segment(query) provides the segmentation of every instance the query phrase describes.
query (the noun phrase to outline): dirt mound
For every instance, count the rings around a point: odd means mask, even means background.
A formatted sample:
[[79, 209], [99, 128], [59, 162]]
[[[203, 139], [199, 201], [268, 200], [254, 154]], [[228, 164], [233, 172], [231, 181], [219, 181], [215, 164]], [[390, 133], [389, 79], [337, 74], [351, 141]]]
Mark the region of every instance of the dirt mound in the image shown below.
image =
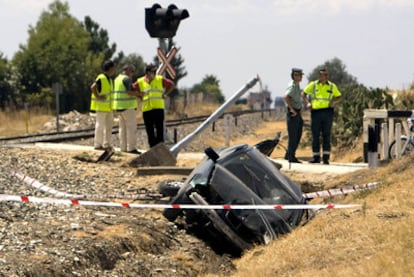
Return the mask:
[[[65, 114], [59, 115], [59, 131], [67, 131], [82, 130], [87, 129], [94, 128], [95, 124], [95, 117], [92, 115], [79, 113], [79, 112], [75, 110]], [[52, 132], [56, 131], [56, 119], [54, 118], [44, 124], [42, 129], [38, 131], [41, 133], [44, 132]]]

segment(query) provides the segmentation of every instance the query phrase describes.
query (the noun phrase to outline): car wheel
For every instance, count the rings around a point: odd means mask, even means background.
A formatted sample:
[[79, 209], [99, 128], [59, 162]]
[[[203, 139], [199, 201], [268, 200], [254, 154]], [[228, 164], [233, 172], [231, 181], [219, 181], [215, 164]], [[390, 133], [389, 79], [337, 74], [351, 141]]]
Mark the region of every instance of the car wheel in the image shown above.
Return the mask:
[[158, 185], [158, 190], [163, 196], [167, 196], [171, 197], [176, 196], [179, 190], [183, 184], [182, 182], [174, 181], [167, 180], [162, 182]]
[[[168, 220], [172, 222], [176, 220], [177, 217], [181, 215], [182, 211], [182, 209], [174, 208], [168, 208], [163, 211], [163, 216], [167, 218]], [[180, 193], [176, 195], [174, 199], [170, 204], [185, 203], [186, 203], [189, 201], [185, 193], [186, 192], [178, 192]]]

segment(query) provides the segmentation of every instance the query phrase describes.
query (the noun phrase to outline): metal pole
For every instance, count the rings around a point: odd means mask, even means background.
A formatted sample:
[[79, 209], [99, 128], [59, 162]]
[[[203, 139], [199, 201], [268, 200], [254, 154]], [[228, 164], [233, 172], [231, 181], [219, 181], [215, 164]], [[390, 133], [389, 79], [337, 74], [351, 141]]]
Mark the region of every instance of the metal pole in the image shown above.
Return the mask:
[[194, 131], [188, 135], [182, 140], [175, 145], [170, 148], [170, 152], [174, 155], [177, 155], [179, 151], [193, 139], [197, 135], [206, 128], [209, 124], [213, 122], [222, 115], [225, 109], [229, 106], [235, 103], [238, 98], [244, 94], [244, 93], [255, 85], [259, 79], [258, 75], [247, 83], [241, 88], [231, 97], [224, 103], [212, 114]]
[[[163, 132], [164, 141], [169, 141], [169, 140], [166, 123], [166, 118], [167, 112], [166, 114], [166, 109], [169, 108], [169, 101], [168, 103], [168, 107], [167, 104], [164, 110], [164, 121], [163, 125], [164, 133]], [[168, 48], [166, 40], [167, 39], [159, 38], [159, 47], [166, 55], [168, 52]], [[157, 70], [157, 74], [159, 74], [159, 71], [161, 67], [161, 63], [160, 63]], [[166, 99], [163, 101], [167, 102]], [[162, 75], [165, 76], [165, 73]]]
[[27, 102], [24, 103], [25, 113], [25, 122], [26, 132], [28, 135], [29, 131], [29, 125], [30, 117], [29, 110], [28, 106], [29, 108], [29, 103]]
[[60, 128], [59, 123], [60, 105], [59, 100], [59, 96], [62, 92], [62, 85], [59, 83], [54, 83], [52, 86], [52, 90], [54, 91], [56, 98], [56, 128], [58, 132]]

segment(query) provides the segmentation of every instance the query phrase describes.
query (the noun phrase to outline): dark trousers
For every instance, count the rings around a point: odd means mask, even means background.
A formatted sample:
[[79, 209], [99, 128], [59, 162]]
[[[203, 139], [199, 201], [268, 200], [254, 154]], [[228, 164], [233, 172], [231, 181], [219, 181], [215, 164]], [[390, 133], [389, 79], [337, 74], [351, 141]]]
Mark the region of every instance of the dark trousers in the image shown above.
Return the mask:
[[295, 110], [298, 112], [297, 113], [294, 117], [292, 115], [288, 109], [286, 119], [287, 119], [288, 141], [288, 148], [286, 154], [286, 158], [290, 160], [296, 158], [296, 151], [300, 142], [302, 134], [303, 124], [303, 120], [299, 110]]
[[147, 135], [148, 141], [149, 146], [152, 147], [161, 142], [164, 142], [164, 110], [162, 109], [154, 109], [149, 111], [143, 112], [143, 117]]
[[333, 120], [334, 110], [330, 108], [327, 109], [315, 110], [311, 110], [311, 121], [312, 143], [312, 147], [313, 155], [314, 159], [320, 160], [320, 136], [322, 132], [322, 138], [323, 160], [329, 160], [331, 147], [331, 143], [330, 139], [331, 131]]

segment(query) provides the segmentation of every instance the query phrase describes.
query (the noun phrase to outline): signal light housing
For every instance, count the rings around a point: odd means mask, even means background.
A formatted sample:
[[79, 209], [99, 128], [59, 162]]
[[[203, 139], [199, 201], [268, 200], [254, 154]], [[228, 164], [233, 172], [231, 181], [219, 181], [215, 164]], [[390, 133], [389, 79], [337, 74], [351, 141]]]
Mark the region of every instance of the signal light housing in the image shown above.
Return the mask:
[[176, 5], [172, 4], [169, 5], [168, 8], [162, 8], [160, 4], [155, 4], [150, 8], [145, 8], [145, 25], [146, 29], [151, 37], [158, 38], [171, 38], [175, 36], [180, 23], [184, 19], [189, 17], [189, 12], [185, 9], [178, 9]]

